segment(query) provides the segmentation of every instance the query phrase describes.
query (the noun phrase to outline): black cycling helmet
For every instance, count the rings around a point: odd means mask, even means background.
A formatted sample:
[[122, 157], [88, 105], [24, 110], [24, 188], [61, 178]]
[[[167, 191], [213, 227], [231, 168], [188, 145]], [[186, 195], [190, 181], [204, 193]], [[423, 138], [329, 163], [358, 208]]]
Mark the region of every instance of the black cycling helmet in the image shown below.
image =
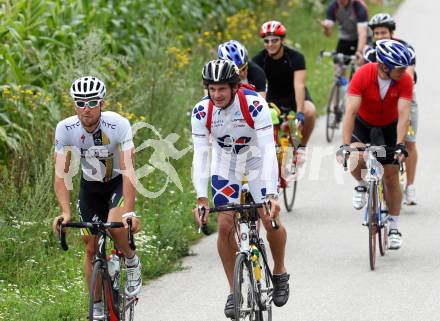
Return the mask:
[[374, 28], [379, 27], [384, 27], [388, 28], [391, 32], [395, 30], [396, 29], [396, 25], [395, 21], [390, 14], [386, 13], [380, 13], [373, 16], [368, 24], [368, 25], [372, 31]]
[[203, 84], [206, 86], [210, 84], [223, 83], [236, 84], [240, 83], [239, 71], [237, 67], [233, 61], [219, 59], [210, 61], [204, 66], [202, 73]]

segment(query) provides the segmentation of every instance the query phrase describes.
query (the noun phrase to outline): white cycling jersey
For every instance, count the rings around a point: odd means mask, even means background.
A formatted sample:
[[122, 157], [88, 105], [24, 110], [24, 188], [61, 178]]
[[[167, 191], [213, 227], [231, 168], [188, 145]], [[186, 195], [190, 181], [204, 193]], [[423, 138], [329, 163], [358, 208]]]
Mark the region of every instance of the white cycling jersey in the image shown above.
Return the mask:
[[[193, 166], [193, 181], [198, 197], [207, 197], [207, 192], [209, 177], [211, 175], [211, 184], [214, 203], [217, 206], [232, 202], [236, 202], [240, 194], [242, 178], [245, 174], [248, 178], [250, 192], [256, 202], [263, 201], [266, 194], [277, 194], [278, 171], [272, 121], [270, 111], [266, 101], [256, 92], [244, 89], [248, 109], [254, 122], [254, 129], [248, 125], [241, 111], [239, 99], [237, 93], [232, 104], [224, 109], [213, 106], [211, 129], [212, 145], [209, 139], [210, 132], [207, 127], [209, 97], [205, 97], [194, 106], [192, 113], [192, 137], [194, 149]], [[212, 162], [209, 161], [209, 152], [212, 146]], [[209, 162], [211, 166], [209, 172]]]
[[83, 128], [77, 115], [64, 119], [57, 124], [55, 135], [55, 152], [63, 154], [66, 150], [66, 147], [71, 147], [73, 153], [72, 157], [81, 156], [81, 165], [83, 173], [83, 178], [89, 181], [98, 181], [105, 182], [121, 174], [119, 162], [119, 150], [124, 151], [134, 147], [131, 127], [129, 121], [122, 116], [114, 112], [107, 111], [101, 113], [100, 123], [96, 129], [92, 132], [88, 132]]

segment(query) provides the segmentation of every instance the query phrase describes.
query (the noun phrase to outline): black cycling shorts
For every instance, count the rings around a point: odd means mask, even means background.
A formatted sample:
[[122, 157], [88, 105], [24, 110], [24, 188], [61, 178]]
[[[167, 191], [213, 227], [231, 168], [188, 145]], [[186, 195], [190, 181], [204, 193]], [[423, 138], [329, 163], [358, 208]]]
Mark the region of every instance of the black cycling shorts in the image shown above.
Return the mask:
[[358, 41], [359, 40], [349, 40], [339, 39], [336, 50], [337, 53], [341, 53], [345, 55], [355, 55], [357, 49]]
[[[396, 146], [397, 134], [397, 122], [395, 122], [386, 126], [378, 127], [370, 125], [361, 119], [357, 116], [355, 122], [355, 124], [351, 140], [351, 143], [360, 142], [365, 144], [369, 143], [376, 146], [385, 145], [388, 147], [392, 147]], [[390, 152], [392, 153], [387, 153], [387, 157], [378, 157], [377, 159], [380, 163], [384, 165], [389, 164], [394, 164], [394, 153]]]
[[[109, 211], [113, 208], [123, 206], [123, 182], [122, 175], [119, 175], [107, 182], [88, 181], [81, 177], [81, 179], [78, 203], [78, 209], [81, 221], [86, 222], [107, 222]], [[82, 234], [96, 234], [96, 231], [87, 231], [82, 228]]]
[[[288, 96], [290, 97], [270, 97], [267, 101], [275, 103], [280, 110], [284, 113], [288, 113], [288, 112], [292, 111], [296, 112], [297, 110], [296, 102], [293, 96]], [[305, 101], [308, 101], [313, 102], [313, 101], [309, 92], [308, 88], [306, 86], [305, 91]]]

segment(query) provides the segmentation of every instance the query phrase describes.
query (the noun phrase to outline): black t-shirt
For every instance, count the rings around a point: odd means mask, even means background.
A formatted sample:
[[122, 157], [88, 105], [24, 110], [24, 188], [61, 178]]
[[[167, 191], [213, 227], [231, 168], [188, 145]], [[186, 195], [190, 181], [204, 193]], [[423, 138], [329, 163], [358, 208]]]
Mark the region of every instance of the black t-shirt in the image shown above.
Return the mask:
[[281, 59], [275, 60], [268, 56], [267, 51], [264, 49], [251, 59], [264, 70], [268, 81], [267, 101], [273, 102], [279, 106], [290, 107], [296, 107], [294, 88], [294, 71], [306, 70], [305, 57], [299, 52], [284, 45], [284, 53]]
[[248, 61], [248, 68], [247, 77], [248, 83], [254, 86], [256, 92], [266, 92], [266, 76], [264, 71], [262, 68], [252, 61]]

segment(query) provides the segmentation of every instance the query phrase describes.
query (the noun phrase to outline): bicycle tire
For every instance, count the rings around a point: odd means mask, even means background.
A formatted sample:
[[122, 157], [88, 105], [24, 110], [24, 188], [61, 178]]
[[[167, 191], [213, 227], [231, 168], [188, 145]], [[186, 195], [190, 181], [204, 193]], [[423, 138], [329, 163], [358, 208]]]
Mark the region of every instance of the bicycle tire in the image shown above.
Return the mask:
[[251, 321], [255, 321], [255, 286], [253, 274], [252, 264], [245, 253], [239, 253], [236, 257], [234, 269], [233, 289], [234, 289], [233, 295], [234, 299], [235, 321], [243, 321], [247, 320]]
[[[331, 143], [334, 137], [335, 130], [336, 124], [336, 111], [338, 107], [339, 99], [339, 87], [338, 83], [335, 82], [332, 87], [327, 105], [326, 112], [327, 112], [326, 117], [326, 138], [328, 143]], [[334, 107], [333, 111], [331, 109], [332, 104]], [[334, 105], [333, 105], [333, 101], [335, 102]], [[331, 120], [332, 116], [333, 114], [333, 120], [332, 118]]]
[[[283, 166], [283, 170], [287, 171], [288, 176], [286, 180], [286, 186], [282, 188], [283, 190], [283, 198], [284, 202], [287, 212], [291, 212], [295, 201], [296, 194], [298, 181], [297, 180], [297, 174], [298, 168], [295, 160], [296, 156], [296, 148], [290, 136], [289, 143], [289, 150], [293, 150], [291, 155], [292, 159], [286, 159], [285, 164], [288, 164], [288, 166]], [[284, 165], [284, 159], [283, 162]]]
[[119, 318], [116, 314], [113, 307], [112, 302], [112, 298], [111, 282], [108, 276], [104, 271], [103, 261], [97, 260], [94, 264], [92, 274], [89, 293], [89, 320], [94, 320], [93, 316], [93, 312], [94, 300], [96, 294], [100, 293], [103, 306], [104, 320], [118, 320]]
[[372, 271], [375, 269], [376, 249], [376, 242], [377, 224], [375, 207], [376, 203], [375, 201], [376, 191], [377, 187], [375, 183], [370, 185], [369, 192], [367, 214], [368, 212], [368, 219], [369, 241], [369, 256], [370, 268]]
[[381, 213], [382, 217], [382, 226], [380, 226], [378, 237], [380, 254], [383, 256], [385, 255], [387, 250], [388, 250], [388, 229], [387, 216], [383, 213]]
[[[118, 309], [120, 317], [120, 321], [134, 321], [134, 307], [136, 303], [136, 298], [131, 297], [127, 297], [125, 293], [126, 272], [125, 263], [123, 267], [123, 265], [121, 264], [120, 270], [118, 292], [119, 301], [118, 304]], [[121, 255], [120, 262], [122, 263], [124, 260]]]
[[258, 301], [259, 309], [256, 313], [255, 321], [272, 321], [272, 307], [271, 303], [272, 301], [273, 289], [272, 282], [270, 276], [270, 269], [264, 262], [261, 258], [263, 254], [267, 261], [267, 254], [265, 248], [264, 242], [260, 237], [259, 241], [260, 261], [260, 266], [264, 267], [262, 268], [262, 280], [264, 283], [265, 288], [264, 289], [264, 294], [258, 288], [258, 291], [260, 298]]

